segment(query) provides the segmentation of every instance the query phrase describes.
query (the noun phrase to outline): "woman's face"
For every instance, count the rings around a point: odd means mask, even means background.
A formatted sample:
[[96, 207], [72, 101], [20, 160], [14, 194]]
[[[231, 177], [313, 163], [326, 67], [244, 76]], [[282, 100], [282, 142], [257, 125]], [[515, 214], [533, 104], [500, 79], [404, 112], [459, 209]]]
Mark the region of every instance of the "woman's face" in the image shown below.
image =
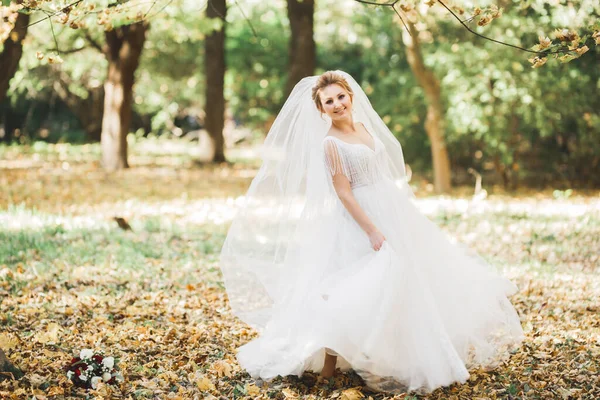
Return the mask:
[[332, 84], [324, 88], [320, 91], [320, 99], [324, 112], [334, 121], [347, 119], [351, 118], [352, 106], [352, 99], [348, 92], [342, 87], [336, 84]]

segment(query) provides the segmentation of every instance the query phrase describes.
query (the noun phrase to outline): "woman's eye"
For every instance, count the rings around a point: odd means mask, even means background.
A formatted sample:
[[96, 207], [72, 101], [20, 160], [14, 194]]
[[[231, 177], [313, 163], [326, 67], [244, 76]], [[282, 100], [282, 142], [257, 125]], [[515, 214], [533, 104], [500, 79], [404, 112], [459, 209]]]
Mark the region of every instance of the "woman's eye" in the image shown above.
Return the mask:
[[332, 102], [332, 100], [328, 100], [327, 102], [326, 100], [326, 104], [331, 104]]
[[344, 95], [340, 95], [339, 98], [340, 100], [344, 98], [346, 96]]

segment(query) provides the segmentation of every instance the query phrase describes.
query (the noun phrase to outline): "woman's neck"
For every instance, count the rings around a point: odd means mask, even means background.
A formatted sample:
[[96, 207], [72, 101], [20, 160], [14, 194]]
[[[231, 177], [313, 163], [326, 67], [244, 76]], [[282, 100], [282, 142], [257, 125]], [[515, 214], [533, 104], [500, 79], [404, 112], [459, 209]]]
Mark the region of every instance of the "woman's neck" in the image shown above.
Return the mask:
[[356, 132], [353, 121], [354, 120], [350, 117], [351, 118], [345, 119], [342, 121], [333, 121], [332, 124], [336, 129], [342, 133], [349, 134]]

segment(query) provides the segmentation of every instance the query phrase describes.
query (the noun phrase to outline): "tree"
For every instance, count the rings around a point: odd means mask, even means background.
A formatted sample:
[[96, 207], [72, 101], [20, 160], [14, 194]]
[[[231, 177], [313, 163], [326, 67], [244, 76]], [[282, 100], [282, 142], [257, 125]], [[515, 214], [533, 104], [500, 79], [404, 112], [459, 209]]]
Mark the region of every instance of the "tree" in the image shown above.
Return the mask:
[[[411, 31], [404, 19], [413, 20], [417, 15], [419, 9], [423, 10], [425, 6], [431, 8], [436, 5], [443, 7], [444, 15], [449, 14], [467, 31], [475, 36], [497, 44], [519, 50], [532, 56], [529, 60], [533, 67], [537, 68], [545, 64], [550, 56], [563, 62], [568, 62], [578, 58], [589, 51], [588, 45], [600, 45], [600, 26], [597, 22], [597, 0], [581, 0], [576, 18], [572, 18], [571, 27], [564, 27], [555, 31], [554, 35], [558, 42], [554, 42], [547, 36], [539, 35], [539, 43], [529, 48], [497, 39], [479, 32], [470, 26], [475, 21], [480, 28], [486, 26], [504, 15], [504, 6], [510, 5], [510, 1], [504, 0], [498, 0], [498, 4], [492, 3], [486, 6], [482, 4], [472, 4], [472, 9], [467, 13], [463, 7], [445, 0], [428, 0], [424, 2], [420, 0], [394, 0], [383, 3], [371, 0], [355, 0], [356, 2], [372, 6], [385, 7], [392, 9], [398, 16], [407, 31]], [[535, 10], [549, 6], [544, 0], [532, 0], [520, 6], [520, 10]], [[560, 1], [548, 8], [563, 11], [565, 6], [574, 12], [572, 2]], [[582, 30], [582, 35], [570, 28], [576, 26]], [[443, 22], [443, 18], [439, 13], [436, 17], [436, 22]], [[588, 24], [581, 29], [584, 21]], [[465, 14], [470, 14], [470, 17], [465, 18]]]
[[[129, 7], [122, 4], [112, 3], [102, 10], [95, 10], [96, 4], [86, 4], [81, 1], [76, 1], [61, 8], [55, 7], [53, 12], [44, 9], [45, 3], [27, 3], [29, 12], [41, 11], [47, 16], [33, 23], [34, 24], [49, 19], [53, 19], [74, 29], [78, 29], [87, 27], [86, 17], [95, 16], [97, 24], [104, 27], [105, 46], [100, 46], [89, 34], [85, 34], [92, 46], [103, 53], [108, 62], [107, 76], [104, 85], [104, 107], [102, 119], [101, 145], [102, 149], [102, 163], [105, 170], [112, 171], [128, 167], [127, 154], [127, 137], [131, 120], [134, 77], [144, 45], [148, 27], [147, 16], [154, 3], [145, 13], [138, 10], [134, 16], [129, 14], [139, 2], [130, 2]], [[62, 63], [56, 37], [52, 29], [56, 55], [48, 56], [48, 63]], [[62, 87], [64, 96], [68, 95]], [[45, 58], [42, 53], [40, 59]]]
[[[13, 8], [8, 15], [8, 20], [14, 19], [14, 26], [8, 33], [7, 37], [3, 44], [3, 48], [0, 54], [0, 103], [4, 100], [9, 87], [9, 83], [17, 70], [23, 51], [23, 47], [22, 43], [26, 35], [30, 17], [26, 14], [16, 12], [16, 8]], [[23, 1], [19, 0], [16, 4], [19, 4]], [[3, 25], [6, 22], [2, 21]]]
[[53, 87], [54, 91], [76, 116], [87, 135], [87, 140], [96, 142], [101, 140], [103, 114], [104, 94], [104, 90], [103, 86], [92, 87], [84, 81], [83, 86], [87, 88], [85, 97], [82, 97], [70, 89], [73, 80], [68, 74], [63, 71], [58, 72], [59, 77], [53, 81]]
[[287, 93], [289, 94], [297, 82], [303, 78], [314, 74], [316, 59], [316, 46], [313, 36], [314, 14], [315, 0], [288, 0], [288, 17], [290, 22], [291, 34], [289, 46], [289, 69], [287, 87]]
[[403, 35], [403, 40], [406, 47], [406, 54], [408, 62], [417, 80], [424, 91], [427, 104], [427, 114], [425, 124], [425, 129], [431, 144], [431, 151], [433, 163], [434, 179], [434, 188], [437, 193], [443, 193], [448, 192], [451, 188], [451, 170], [449, 158], [444, 136], [444, 108], [442, 104], [442, 100], [440, 83], [434, 74], [424, 63], [419, 40], [419, 33], [412, 22], [407, 21], [408, 29]]
[[142, 52], [148, 26], [147, 22], [142, 21], [105, 31], [106, 44], [104, 51], [108, 61], [108, 71], [104, 87], [104, 111], [102, 121], [102, 131], [101, 136], [102, 158], [103, 167], [108, 171], [112, 171], [129, 167], [127, 157], [127, 135], [129, 131], [131, 119], [134, 76], [139, 63], [140, 56]]
[[206, 9], [206, 18], [221, 18], [221, 26], [205, 37], [205, 55], [204, 62], [206, 78], [205, 95], [205, 127], [212, 141], [214, 151], [212, 161], [217, 163], [226, 161], [224, 153], [224, 139], [223, 134], [225, 111], [224, 84], [224, 79], [226, 67], [225, 60], [225, 20], [227, 11], [226, 0], [209, 0]]
[[[538, 127], [527, 127], [524, 121], [533, 119], [529, 115], [552, 114], [546, 111], [553, 106], [541, 97], [532, 104], [532, 95], [521, 95], [509, 103], [480, 104], [493, 102], [498, 93], [524, 93], [530, 87], [538, 92], [559, 86], [557, 81], [565, 79], [557, 75], [544, 84], [527, 78], [519, 79], [519, 75], [538, 76], [530, 71], [522, 71], [523, 54], [529, 54], [529, 61], [536, 70], [550, 59], [558, 60], [549, 64], [557, 68], [563, 63], [575, 60], [587, 52], [594, 53], [593, 43], [600, 44], [600, 27], [596, 21], [599, 9], [596, 2], [585, 0], [574, 9], [571, 3], [560, 3], [548, 8], [546, 2], [535, 0], [518, 6], [505, 1], [482, 8], [476, 6], [469, 12], [444, 0], [375, 2], [366, 0], [355, 0], [379, 9], [388, 9], [391, 15], [397, 16], [397, 25], [402, 28], [407, 60], [419, 85], [423, 88], [427, 110], [425, 128], [430, 142], [434, 168], [436, 190], [440, 191], [444, 181], [450, 183], [450, 156], [454, 164], [458, 157], [461, 165], [477, 164], [478, 168], [489, 169], [492, 162], [506, 186], [516, 187], [522, 165], [530, 161], [522, 153], [531, 145], [523, 134], [535, 136]], [[481, 74], [490, 75], [489, 70], [494, 70], [485, 93], [480, 98], [465, 90], [469, 86], [474, 87], [483, 86]], [[513, 87], [506, 91], [506, 82], [493, 83], [507, 75], [507, 70], [519, 71], [515, 78], [522, 87]], [[478, 108], [484, 112], [486, 118], [468, 123], [469, 116], [463, 110]], [[556, 29], [551, 39], [544, 35], [539, 36], [539, 44], [527, 49], [527, 43], [532, 41], [532, 33], [538, 34]], [[585, 56], [580, 63], [569, 63], [572, 76], [576, 76], [578, 68], [588, 62]], [[435, 43], [435, 51], [421, 51], [420, 43]], [[587, 116], [585, 121], [590, 127], [594, 125], [593, 113], [579, 113]], [[464, 65], [479, 57], [479, 64], [470, 66], [474, 70], [467, 70]], [[563, 26], [566, 14], [573, 15], [567, 27]], [[467, 83], [461, 74], [475, 75]], [[468, 132], [469, 137], [460, 138], [457, 131]], [[448, 124], [446, 106], [450, 110], [452, 122]], [[575, 162], [569, 162], [569, 168], [561, 167], [562, 171], [573, 168]], [[504, 15], [502, 6], [511, 7]], [[449, 59], [457, 59], [454, 65], [449, 65]], [[542, 132], [548, 129], [536, 122]], [[597, 158], [591, 158], [591, 163], [597, 166]], [[444, 77], [442, 84], [436, 77]], [[523, 103], [529, 103], [524, 107], [518, 107]]]

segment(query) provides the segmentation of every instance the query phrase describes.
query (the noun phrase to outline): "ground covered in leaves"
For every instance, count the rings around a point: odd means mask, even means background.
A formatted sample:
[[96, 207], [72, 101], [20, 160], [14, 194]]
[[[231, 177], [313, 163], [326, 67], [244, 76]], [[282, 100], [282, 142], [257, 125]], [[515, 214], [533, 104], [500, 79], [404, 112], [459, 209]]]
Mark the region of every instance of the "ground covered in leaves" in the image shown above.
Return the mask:
[[[98, 166], [98, 146], [41, 145], [37, 148], [0, 148], [0, 348], [27, 374], [19, 381], [0, 381], [0, 399], [48, 398], [285, 399], [389, 399], [394, 397], [368, 391], [352, 371], [325, 382], [313, 375], [279, 378], [267, 384], [253, 381], [235, 362], [235, 349], [257, 334], [231, 315], [219, 273], [218, 254], [236, 206], [236, 197], [243, 195], [255, 171], [256, 161], [242, 161], [234, 167], [199, 167], [192, 164], [183, 147], [135, 145], [129, 170], [107, 176]], [[495, 371], [473, 371], [467, 383], [440, 389], [427, 396], [403, 395], [394, 398], [415, 399], [600, 399], [600, 200], [598, 192], [531, 191], [508, 195], [492, 188], [486, 199], [473, 200], [464, 188], [449, 197], [430, 196], [425, 189], [417, 191], [418, 207], [452, 236], [469, 245], [518, 285], [519, 291], [513, 298], [527, 336], [522, 348]], [[100, 385], [96, 391], [75, 388], [62, 369], [83, 347], [98, 350], [117, 358], [126, 381], [117, 387]], [[121, 230], [113, 217], [123, 217], [133, 229]]]

